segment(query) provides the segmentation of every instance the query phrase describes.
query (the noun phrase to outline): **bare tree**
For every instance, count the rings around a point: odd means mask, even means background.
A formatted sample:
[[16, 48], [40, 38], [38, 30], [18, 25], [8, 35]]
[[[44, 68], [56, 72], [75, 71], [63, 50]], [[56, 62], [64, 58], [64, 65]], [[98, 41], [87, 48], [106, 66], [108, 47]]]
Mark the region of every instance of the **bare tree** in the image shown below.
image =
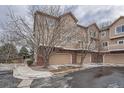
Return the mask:
[[[36, 20], [34, 24], [35, 26], [34, 30], [35, 32], [37, 44], [39, 44], [41, 46], [41, 50], [42, 56], [46, 67], [49, 63], [49, 59], [50, 57], [53, 53], [56, 47], [66, 45], [67, 41], [68, 42], [67, 38], [72, 36], [74, 32], [76, 25], [74, 24], [69, 23], [69, 21], [65, 18], [61, 16], [58, 17], [45, 15], [46, 14], [42, 13], [36, 12], [35, 16], [35, 20]], [[55, 15], [56, 13], [57, 15], [60, 10], [54, 11], [55, 10], [51, 10], [51, 13]], [[37, 51], [36, 52], [37, 54]]]
[[[55, 47], [61, 46], [61, 45], [65, 44], [66, 40], [68, 36], [67, 35], [71, 34], [75, 31], [74, 30], [75, 25], [73, 24], [68, 23], [68, 20], [60, 15], [62, 14], [61, 11], [61, 6], [31, 6], [29, 9], [27, 18], [26, 16], [22, 17], [23, 16], [15, 15], [15, 13], [11, 10], [9, 10], [8, 17], [9, 19], [7, 23], [5, 24], [4, 29], [13, 34], [10, 34], [12, 35], [14, 34], [17, 38], [15, 41], [17, 40], [19, 42], [23, 42], [33, 49], [34, 53], [34, 63], [38, 62], [37, 61], [37, 58], [39, 50], [40, 46], [41, 47], [41, 51], [44, 63], [45, 63], [45, 67], [47, 67], [49, 63], [49, 57], [53, 54]], [[47, 15], [48, 13], [50, 15]], [[37, 13], [36, 11], [37, 9]], [[45, 14], [46, 12], [47, 14]], [[41, 12], [38, 12], [39, 11]]]
[[[83, 64], [85, 57], [86, 59], [87, 54], [91, 52], [97, 48], [96, 44], [93, 44], [96, 42], [94, 38], [87, 32], [83, 31], [83, 33], [77, 33], [77, 36], [79, 41], [81, 52], [80, 66], [81, 65]], [[87, 30], [87, 29], [86, 28], [86, 30]]]
[[14, 37], [13, 37], [9, 34], [5, 33], [1, 33], [0, 43], [1, 43], [0, 51], [1, 53], [1, 57], [2, 61], [5, 61], [7, 63], [9, 60], [17, 57], [17, 53], [15, 40]]

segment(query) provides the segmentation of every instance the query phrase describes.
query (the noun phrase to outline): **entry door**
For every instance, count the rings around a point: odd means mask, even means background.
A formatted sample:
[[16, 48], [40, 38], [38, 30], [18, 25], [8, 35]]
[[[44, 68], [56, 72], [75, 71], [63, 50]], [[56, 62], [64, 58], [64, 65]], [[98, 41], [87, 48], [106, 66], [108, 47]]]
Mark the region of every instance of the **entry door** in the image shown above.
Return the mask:
[[92, 53], [91, 56], [91, 62], [94, 63], [103, 63], [103, 55], [101, 54], [96, 53]]
[[42, 55], [38, 55], [37, 60], [37, 65], [39, 66], [43, 66], [44, 64]]

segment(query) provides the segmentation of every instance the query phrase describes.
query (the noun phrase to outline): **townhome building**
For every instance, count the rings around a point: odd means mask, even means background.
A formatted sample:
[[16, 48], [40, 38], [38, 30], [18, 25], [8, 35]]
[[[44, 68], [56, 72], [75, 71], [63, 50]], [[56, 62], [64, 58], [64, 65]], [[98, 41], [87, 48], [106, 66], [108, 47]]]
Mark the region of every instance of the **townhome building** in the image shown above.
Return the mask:
[[[76, 28], [71, 30], [70, 29], [70, 33], [74, 33], [72, 34], [75, 36], [69, 37], [65, 40], [65, 44], [63, 44], [55, 47], [59, 50], [57, 52], [52, 55], [49, 59], [49, 64], [53, 65], [66, 64], [79, 64], [81, 59], [81, 51], [88, 51], [86, 56], [83, 62], [83, 64], [90, 64], [94, 63], [107, 64], [124, 64], [124, 24], [124, 17], [122, 16], [120, 17], [116, 20], [110, 25], [105, 28], [100, 29], [95, 22], [86, 27], [79, 24], [77, 18], [70, 12], [64, 14], [56, 17], [57, 16], [52, 16], [48, 14], [37, 11], [36, 14], [35, 12], [36, 17], [44, 17], [44, 16], [56, 21], [64, 19], [66, 22], [65, 28], [71, 26], [69, 25], [73, 25]], [[42, 59], [42, 55], [38, 55], [37, 65], [42, 65], [43, 61], [40, 59]], [[34, 25], [35, 29], [35, 34], [37, 33], [36, 28], [37, 30], [38, 25]], [[36, 22], [40, 22], [42, 20], [35, 20], [37, 19], [33, 20]], [[82, 45], [83, 43], [83, 47]]]
[[100, 39], [102, 44], [101, 51], [103, 54], [103, 63], [118, 64], [123, 64], [124, 62], [124, 51], [123, 53], [124, 47], [124, 40], [123, 42], [124, 38], [124, 17], [122, 16], [121, 16], [116, 20], [109, 26], [105, 29], [100, 31], [100, 35], [101, 37]]

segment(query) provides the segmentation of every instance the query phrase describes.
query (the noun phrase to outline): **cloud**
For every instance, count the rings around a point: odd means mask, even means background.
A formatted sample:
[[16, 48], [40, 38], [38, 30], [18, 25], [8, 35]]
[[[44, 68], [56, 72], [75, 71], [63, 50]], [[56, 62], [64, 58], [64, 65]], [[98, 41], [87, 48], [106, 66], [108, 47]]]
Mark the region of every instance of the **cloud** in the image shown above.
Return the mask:
[[[123, 16], [124, 14], [124, 6], [113, 6], [107, 5], [109, 6], [105, 5], [107, 6], [103, 5], [105, 6], [101, 5], [85, 5], [79, 6], [75, 5], [77, 6], [71, 5], [73, 6], [69, 5], [67, 6], [62, 6], [65, 8], [66, 12], [68, 11], [72, 11], [72, 13], [76, 16], [79, 21], [79, 23], [85, 26], [90, 24], [94, 22], [96, 22], [98, 24], [102, 23], [102, 22], [114, 20], [118, 18], [119, 16]], [[7, 18], [6, 15], [8, 11], [8, 8], [12, 8], [16, 14], [20, 15], [21, 16], [25, 16], [27, 14], [28, 6], [16, 5], [18, 6], [0, 6], [0, 11], [1, 15], [0, 18], [0, 22], [2, 22], [6, 21]]]
[[76, 8], [71, 10], [75, 10], [73, 12], [78, 19], [80, 24], [84, 25], [88, 25], [94, 22], [96, 22], [98, 24], [103, 23], [101, 22], [112, 21], [116, 19], [120, 16], [123, 16], [124, 14], [124, 6], [106, 6], [98, 5], [94, 6], [96, 5], [91, 6], [93, 5], [90, 5], [86, 6], [79, 6]]

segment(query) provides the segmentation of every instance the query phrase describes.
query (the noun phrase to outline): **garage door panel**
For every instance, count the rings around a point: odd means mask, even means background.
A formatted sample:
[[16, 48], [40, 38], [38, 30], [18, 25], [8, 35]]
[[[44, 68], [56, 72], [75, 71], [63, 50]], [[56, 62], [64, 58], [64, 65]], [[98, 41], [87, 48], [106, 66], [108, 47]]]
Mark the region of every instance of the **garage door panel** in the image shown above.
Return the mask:
[[104, 63], [108, 63], [117, 64], [124, 64], [124, 54], [105, 54], [104, 57]]
[[52, 64], [67, 64], [71, 63], [71, 54], [56, 54], [51, 56], [49, 61], [51, 65]]

